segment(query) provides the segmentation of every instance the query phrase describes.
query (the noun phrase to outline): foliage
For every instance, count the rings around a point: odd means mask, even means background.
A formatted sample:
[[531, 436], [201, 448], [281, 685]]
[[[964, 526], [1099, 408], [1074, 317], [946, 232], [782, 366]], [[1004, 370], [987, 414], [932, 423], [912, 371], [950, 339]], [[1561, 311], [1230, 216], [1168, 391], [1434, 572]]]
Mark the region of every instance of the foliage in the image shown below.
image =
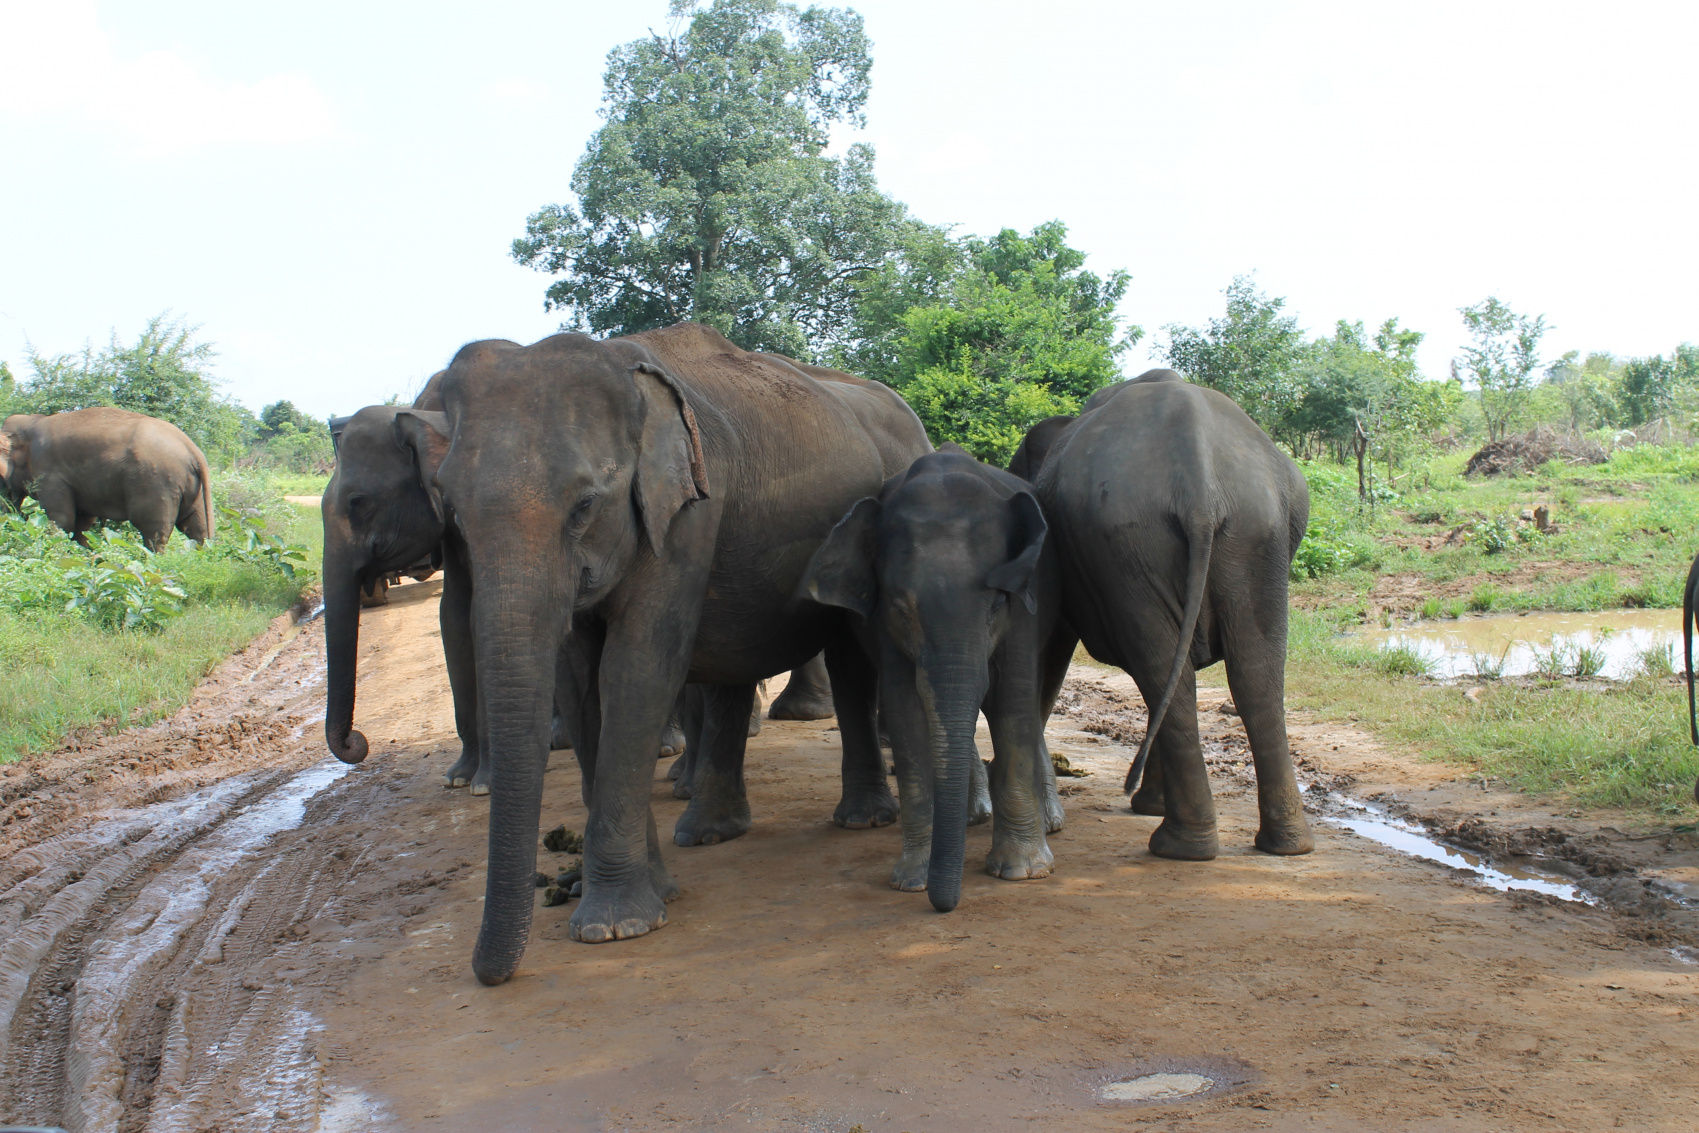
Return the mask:
[[1538, 348], [1545, 331], [1544, 316], [1521, 316], [1492, 296], [1473, 306], [1459, 309], [1472, 341], [1463, 351], [1462, 363], [1477, 385], [1489, 442], [1502, 439], [1509, 428], [1518, 422], [1537, 383]]
[[1560, 406], [1564, 424], [1575, 433], [1614, 423], [1621, 418], [1617, 392], [1621, 379], [1622, 365], [1608, 353], [1591, 352], [1583, 359], [1578, 351], [1568, 351], [1548, 368], [1542, 390], [1555, 398]]
[[1669, 413], [1674, 407], [1678, 393], [1699, 384], [1699, 347], [1684, 343], [1672, 353], [1671, 357], [1655, 356], [1630, 360], [1622, 366], [1620, 376], [1620, 397], [1624, 412], [1624, 425], [1636, 426]]
[[545, 302], [578, 329], [622, 335], [690, 319], [716, 327], [741, 346], [809, 357], [836, 341], [850, 320], [856, 276], [875, 272], [918, 225], [875, 185], [872, 149], [854, 144], [840, 158], [826, 155], [832, 124], [860, 125], [869, 87], [868, 43], [860, 16], [848, 9], [799, 8], [773, 0], [671, 0], [669, 32], [625, 44], [610, 53], [604, 79], [603, 126], [592, 138], [571, 179], [577, 205], [551, 204], [532, 214], [511, 252], [518, 262], [561, 277], [548, 287]]
[[1282, 436], [1282, 427], [1303, 396], [1302, 366], [1310, 349], [1294, 317], [1281, 314], [1286, 300], [1261, 294], [1248, 276], [1239, 276], [1226, 289], [1226, 313], [1203, 329], [1172, 325], [1166, 328], [1170, 338], [1167, 354], [1170, 364], [1196, 381], [1228, 395], [1271, 435]]
[[[216, 553], [225, 558], [264, 565], [294, 580], [298, 571], [305, 570], [308, 559], [306, 548], [298, 544], [287, 543], [278, 535], [268, 530], [268, 520], [255, 510], [220, 506], [219, 510], [225, 525]], [[240, 539], [231, 539], [232, 530], [240, 533]]]
[[82, 614], [102, 628], [155, 631], [184, 611], [187, 595], [180, 584], [154, 566], [154, 554], [138, 541], [115, 532], [90, 532], [88, 557], [69, 555], [60, 558], [57, 564], [71, 593], [64, 609]]
[[[968, 238], [952, 256], [936, 243], [925, 245], [926, 265], [914, 275], [893, 267], [861, 285], [864, 301], [853, 329], [854, 343], [834, 359], [858, 373], [890, 383], [909, 400], [935, 442], [955, 441], [986, 462], [1005, 464], [1030, 426], [1049, 416], [1074, 412], [1090, 393], [1120, 376], [1115, 358], [1141, 335], [1136, 326], [1119, 338], [1116, 308], [1130, 280], [1123, 270], [1102, 278], [1084, 269], [1085, 254], [1066, 244], [1067, 226], [1054, 220], [1025, 235], [1006, 228], [990, 239]], [[923, 276], [935, 290], [930, 300], [903, 309], [903, 301], [920, 301], [915, 275]]]
[[115, 406], [167, 420], [181, 428], [214, 462], [238, 455], [255, 426], [250, 412], [220, 394], [209, 370], [215, 352], [210, 344], [195, 341], [196, 329], [162, 314], [151, 318], [134, 345], [123, 345], [114, 333], [106, 349], [97, 352], [86, 346], [80, 355], [45, 356], [31, 352], [29, 359], [35, 375], [7, 392], [0, 386], [0, 415], [22, 412], [47, 414], [95, 406]]

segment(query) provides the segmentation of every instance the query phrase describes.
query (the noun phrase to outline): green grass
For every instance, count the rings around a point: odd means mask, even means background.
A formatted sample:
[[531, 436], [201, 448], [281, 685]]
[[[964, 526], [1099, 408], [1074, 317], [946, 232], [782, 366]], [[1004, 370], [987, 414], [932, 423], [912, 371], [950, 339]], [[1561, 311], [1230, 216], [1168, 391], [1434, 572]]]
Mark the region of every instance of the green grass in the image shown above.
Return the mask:
[[[272, 495], [257, 502], [265, 533], [306, 548], [308, 569], [291, 577], [261, 561], [228, 556], [221, 548], [240, 545], [246, 536], [237, 524], [225, 524], [208, 551], [194, 549], [179, 534], [149, 565], [177, 580], [187, 594], [186, 611], [154, 632], [101, 629], [84, 617], [46, 602], [24, 608], [0, 608], [0, 763], [57, 748], [68, 733], [91, 725], [128, 726], [150, 722], [177, 711], [210, 669], [265, 629], [270, 621], [298, 601], [304, 587], [315, 581], [322, 556], [322, 528], [316, 510], [291, 506]], [[43, 540], [42, 557], [77, 554], [50, 532]]]

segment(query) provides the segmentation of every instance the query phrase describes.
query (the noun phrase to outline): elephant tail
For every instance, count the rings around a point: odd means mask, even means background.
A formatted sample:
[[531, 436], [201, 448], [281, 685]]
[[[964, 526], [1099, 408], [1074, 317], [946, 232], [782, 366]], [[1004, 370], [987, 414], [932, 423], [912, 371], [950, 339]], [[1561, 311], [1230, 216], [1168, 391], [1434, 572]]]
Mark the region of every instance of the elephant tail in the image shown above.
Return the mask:
[[1190, 532], [1188, 539], [1188, 558], [1185, 599], [1173, 661], [1159, 701], [1149, 717], [1145, 734], [1124, 783], [1124, 791], [1130, 794], [1138, 788], [1149, 754], [1188, 660], [1202, 605], [1215, 532], [1213, 523]]
[[199, 506], [204, 518], [205, 540], [209, 542], [214, 538], [216, 521], [210, 489], [210, 470], [204, 454], [197, 450], [196, 455], [198, 472], [200, 480]]

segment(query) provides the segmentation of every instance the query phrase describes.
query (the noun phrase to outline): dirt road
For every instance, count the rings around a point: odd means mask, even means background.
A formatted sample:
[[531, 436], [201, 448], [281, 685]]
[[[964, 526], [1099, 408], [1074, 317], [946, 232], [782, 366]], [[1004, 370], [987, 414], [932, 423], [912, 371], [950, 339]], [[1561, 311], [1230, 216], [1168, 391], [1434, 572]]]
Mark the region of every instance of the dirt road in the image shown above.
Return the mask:
[[[357, 720], [373, 742], [369, 761], [345, 773], [323, 750], [320, 626], [275, 630], [219, 672], [176, 719], [0, 773], [0, 1118], [87, 1130], [730, 1130], [1273, 1129], [1370, 1130], [1691, 1129], [1699, 1118], [1699, 980], [1692, 915], [1647, 892], [1650, 865], [1680, 885], [1699, 863], [1691, 838], [1635, 841], [1387, 753], [1347, 727], [1298, 723], [1293, 736], [1319, 805], [1327, 788], [1396, 796], [1419, 812], [1454, 814], [1458, 833], [1489, 845], [1567, 858], [1615, 908], [1496, 892], [1318, 821], [1316, 854], [1280, 860], [1250, 850], [1255, 801], [1241, 732], [1216, 691], [1202, 694], [1225, 851], [1213, 864], [1162, 862], [1143, 849], [1154, 820], [1130, 814], [1117, 788], [1143, 717], [1121, 677], [1082, 669], [1051, 732], [1054, 746], [1091, 775], [1066, 781], [1067, 829], [1054, 837], [1055, 876], [1016, 884], [969, 873], [960, 909], [947, 916], [885, 886], [898, 832], [835, 830], [836, 736], [827, 724], [767, 724], [748, 759], [755, 830], [729, 845], [667, 851], [683, 892], [665, 929], [636, 941], [589, 947], [566, 940], [568, 906], [540, 909], [519, 978], [495, 990], [477, 986], [468, 966], [482, 899], [487, 802], [439, 785], [455, 747], [436, 630], [434, 582], [397, 588], [387, 608], [366, 611]], [[546, 777], [548, 821], [583, 828], [576, 764], [557, 752]], [[1133, 1078], [1150, 1088], [1202, 1089], [1181, 1099], [1113, 1100]], [[659, 765], [653, 800], [663, 832], [680, 811]], [[970, 863], [989, 843], [983, 827], [969, 833]]]

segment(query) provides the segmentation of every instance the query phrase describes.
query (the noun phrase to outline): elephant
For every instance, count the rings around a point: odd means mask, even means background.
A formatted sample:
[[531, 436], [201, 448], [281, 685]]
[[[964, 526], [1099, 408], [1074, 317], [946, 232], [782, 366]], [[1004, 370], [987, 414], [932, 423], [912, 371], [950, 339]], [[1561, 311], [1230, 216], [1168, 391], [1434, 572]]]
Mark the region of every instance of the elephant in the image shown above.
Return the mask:
[[895, 889], [926, 890], [935, 909], [950, 912], [960, 899], [972, 772], [979, 763], [973, 732], [983, 709], [995, 748], [992, 766], [993, 834], [987, 870], [1002, 879], [1043, 878], [1052, 870], [1044, 799], [1056, 797], [1055, 777], [1042, 734], [1076, 640], [1060, 619], [1059, 569], [1041, 508], [1027, 483], [949, 446], [923, 457], [884, 484], [878, 496], [859, 500], [815, 553], [800, 586], [812, 600], [854, 612], [871, 637], [878, 658], [880, 707], [891, 733], [901, 791], [903, 850], [890, 882]]
[[931, 448], [918, 419], [894, 393], [875, 383], [822, 381], [783, 359], [744, 352], [711, 328], [687, 323], [604, 340], [562, 333], [525, 347], [507, 340], [474, 341], [457, 352], [442, 383], [446, 422], [406, 411], [397, 417], [432, 470], [433, 501], [462, 535], [472, 573], [475, 647], [494, 769], [485, 902], [472, 968], [480, 982], [498, 985], [514, 975], [529, 935], [554, 658], [567, 657], [565, 691], [587, 810], [582, 896], [567, 925], [572, 939], [593, 943], [640, 936], [664, 926], [676, 886], [665, 869], [649, 799], [654, 741], [682, 684], [699, 682], [720, 726], [703, 741], [708, 762], [690, 806], [707, 801], [731, 821], [740, 792], [743, 733], [757, 681], [826, 652], [844, 752], [844, 792], [833, 818], [841, 826], [890, 823], [897, 815], [874, 734], [875, 672], [839, 609], [792, 601], [803, 568], [839, 516], [884, 481], [881, 449], [851, 401], [883, 402], [885, 418], [902, 423], [910, 459]]
[[825, 719], [832, 715], [831, 689], [825, 666], [825, 660], [822, 653], [792, 672], [788, 683], [768, 708], [768, 719], [807, 721]]
[[174, 527], [199, 544], [210, 540], [215, 532], [209, 468], [204, 454], [186, 434], [171, 422], [118, 408], [94, 407], [49, 415], [13, 414], [0, 423], [0, 482], [14, 507], [31, 493], [57, 525], [87, 547], [86, 531], [99, 519], [127, 520], [137, 529], [149, 551], [160, 552], [167, 544]]
[[[1696, 557], [1690, 569], [1684, 588], [1683, 619], [1683, 638], [1685, 661], [1685, 676], [1689, 701], [1690, 735], [1693, 743], [1699, 746], [1699, 714], [1695, 710], [1695, 685], [1693, 657], [1693, 633], [1696, 611], [1699, 611], [1699, 557]], [[1699, 802], [1699, 780], [1695, 782], [1694, 793], [1695, 802]]]
[[1307, 854], [1314, 845], [1295, 777], [1285, 728], [1284, 683], [1289, 568], [1308, 523], [1308, 489], [1299, 469], [1234, 402], [1167, 369], [1094, 392], [1076, 419], [1043, 421], [1030, 432], [1013, 464], [1030, 471], [1062, 564], [1064, 614], [1093, 657], [1126, 669], [1151, 707], [1148, 728], [1126, 779], [1135, 812], [1164, 816], [1148, 845], [1158, 857], [1209, 861], [1219, 852], [1216, 818], [1197, 732], [1195, 670], [1224, 660], [1230, 690], [1247, 733], [1257, 774], [1260, 826], [1254, 845], [1273, 854]]

